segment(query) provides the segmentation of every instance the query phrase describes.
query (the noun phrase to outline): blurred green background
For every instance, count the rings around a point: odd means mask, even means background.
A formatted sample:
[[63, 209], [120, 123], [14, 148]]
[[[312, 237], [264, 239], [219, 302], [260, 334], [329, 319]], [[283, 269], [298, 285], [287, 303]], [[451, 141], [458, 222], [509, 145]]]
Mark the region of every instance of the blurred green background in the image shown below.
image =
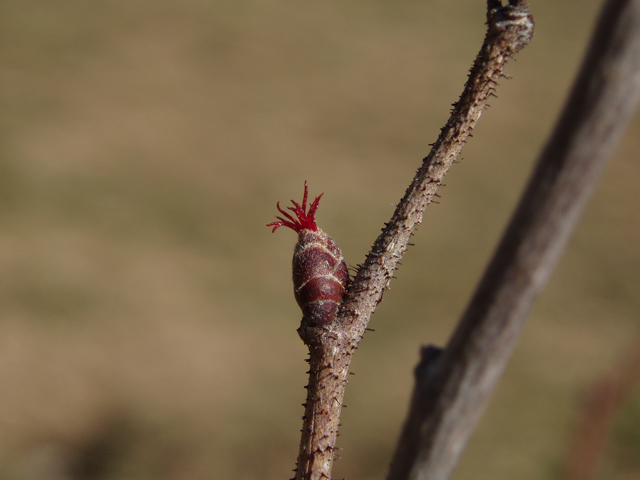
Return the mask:
[[[313, 197], [324, 191], [317, 222], [339, 243], [350, 266], [361, 263], [457, 100], [484, 35], [485, 2], [467, 1], [110, 0], [105, 2], [24, 0], [0, 2], [0, 477], [8, 479], [286, 479], [294, 468], [305, 391], [306, 351], [296, 332], [301, 315], [292, 295], [290, 263], [296, 236], [287, 229], [272, 235], [264, 225], [274, 219], [276, 201], [300, 200], [305, 178]], [[556, 119], [587, 42], [600, 2], [530, 0], [537, 30], [533, 42], [505, 69], [514, 79], [504, 80], [441, 192], [441, 204], [431, 206], [397, 275], [355, 357], [343, 416], [335, 478], [383, 479], [406, 409], [420, 344], [445, 344], [498, 240], [537, 155]], [[453, 478], [458, 479], [559, 479], [588, 385], [615, 369], [624, 354], [639, 344], [640, 278], [639, 119], [637, 115], [609, 166], [552, 281], [536, 305], [512, 361]], [[640, 396], [636, 391], [616, 424], [601, 470], [602, 479], [640, 479]]]

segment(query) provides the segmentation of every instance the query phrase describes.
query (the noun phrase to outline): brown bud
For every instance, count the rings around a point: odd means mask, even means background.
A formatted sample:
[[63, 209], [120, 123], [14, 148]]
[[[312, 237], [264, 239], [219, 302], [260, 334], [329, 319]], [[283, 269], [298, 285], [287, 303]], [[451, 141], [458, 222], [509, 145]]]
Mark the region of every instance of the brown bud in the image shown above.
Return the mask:
[[294, 208], [289, 206], [289, 210], [293, 211], [297, 218], [293, 218], [290, 214], [281, 209], [278, 202], [278, 209], [286, 218], [276, 217], [279, 221], [267, 225], [274, 226], [273, 231], [282, 226], [286, 226], [298, 232], [298, 242], [295, 247], [293, 259], [293, 273], [294, 293], [296, 300], [301, 308], [306, 319], [314, 324], [325, 325], [331, 322], [341, 302], [348, 280], [348, 270], [343, 258], [341, 251], [333, 239], [319, 228], [315, 222], [315, 213], [322, 195], [318, 196], [306, 211], [308, 191], [306, 182], [302, 206], [293, 201]]

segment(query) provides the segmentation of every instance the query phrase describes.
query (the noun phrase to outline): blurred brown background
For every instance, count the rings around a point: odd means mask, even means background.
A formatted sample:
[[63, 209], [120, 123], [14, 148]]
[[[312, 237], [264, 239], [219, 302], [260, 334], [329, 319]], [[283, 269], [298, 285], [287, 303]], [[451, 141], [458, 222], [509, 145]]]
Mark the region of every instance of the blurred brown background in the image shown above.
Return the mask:
[[[337, 240], [351, 266], [361, 262], [456, 102], [484, 34], [485, 1], [461, 1], [111, 0], [103, 2], [26, 0], [0, 2], [0, 477], [8, 479], [286, 479], [294, 466], [305, 391], [306, 352], [296, 332], [301, 315], [292, 295], [290, 264], [295, 235], [285, 229], [272, 235], [264, 225], [274, 219], [276, 201], [300, 200], [305, 178], [312, 196], [325, 192], [318, 214], [319, 224]], [[506, 68], [513, 80], [504, 80], [463, 153], [464, 162], [449, 173], [440, 204], [431, 206], [408, 254], [355, 357], [339, 444], [343, 448], [333, 476], [363, 480], [383, 478], [406, 409], [419, 345], [446, 342], [499, 238], [535, 158], [554, 123], [587, 42], [600, 2], [531, 0], [537, 30], [533, 43]], [[550, 284], [536, 305], [512, 362], [455, 475], [455, 479], [558, 479], [588, 385], [612, 371], [625, 353], [638, 344], [640, 299], [639, 125], [635, 117]], [[602, 479], [640, 479], [640, 395], [636, 392], [615, 424], [601, 471]]]

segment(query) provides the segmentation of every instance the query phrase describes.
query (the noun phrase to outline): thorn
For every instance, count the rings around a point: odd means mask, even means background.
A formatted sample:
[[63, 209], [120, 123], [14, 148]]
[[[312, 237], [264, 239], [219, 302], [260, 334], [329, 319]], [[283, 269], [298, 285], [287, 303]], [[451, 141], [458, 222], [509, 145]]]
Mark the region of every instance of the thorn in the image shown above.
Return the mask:
[[375, 329], [372, 329], [367, 327], [366, 326], [365, 331], [368, 331], [375, 332]]

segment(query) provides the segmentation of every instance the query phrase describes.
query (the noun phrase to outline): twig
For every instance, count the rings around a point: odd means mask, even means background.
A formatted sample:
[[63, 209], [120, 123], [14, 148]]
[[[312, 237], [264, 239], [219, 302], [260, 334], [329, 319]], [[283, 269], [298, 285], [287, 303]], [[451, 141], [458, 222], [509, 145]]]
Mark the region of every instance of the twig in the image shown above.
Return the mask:
[[352, 355], [364, 333], [370, 318], [388, 286], [399, 261], [407, 249], [410, 237], [422, 220], [425, 208], [431, 201], [447, 172], [460, 152], [486, 105], [488, 97], [493, 93], [507, 60], [530, 41], [533, 31], [533, 22], [529, 14], [527, 0], [511, 0], [509, 5], [503, 7], [499, 0], [489, 0], [487, 17], [488, 31], [481, 49], [475, 61], [460, 99], [454, 106], [451, 116], [429, 154], [425, 159], [390, 221], [376, 242], [347, 291], [341, 307], [333, 322], [324, 326], [314, 325], [304, 319], [298, 332], [310, 351], [310, 366], [308, 390], [295, 480], [330, 479], [341, 408]]
[[570, 97], [552, 136], [540, 156], [536, 168], [506, 232], [458, 327], [445, 350], [427, 375], [418, 374], [410, 411], [399, 442], [387, 480], [421, 479], [442, 480], [448, 479], [461, 452], [487, 403], [489, 397], [511, 354], [533, 300], [547, 281], [593, 189], [606, 160], [619, 140], [637, 104], [640, 94], [640, 0], [609, 0], [605, 6]]

